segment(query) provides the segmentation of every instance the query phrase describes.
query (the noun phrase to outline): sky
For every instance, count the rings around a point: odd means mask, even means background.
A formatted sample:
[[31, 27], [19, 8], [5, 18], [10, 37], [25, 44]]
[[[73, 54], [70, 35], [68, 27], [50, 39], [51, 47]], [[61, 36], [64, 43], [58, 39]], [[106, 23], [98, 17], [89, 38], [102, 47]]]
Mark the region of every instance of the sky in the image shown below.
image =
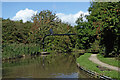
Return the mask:
[[[45, 10], [49, 10], [56, 14], [56, 16], [57, 16], [64, 22], [66, 22], [72, 25], [75, 25], [75, 22], [80, 15], [80, 14], [89, 15], [88, 11], [87, 11], [90, 5], [90, 2], [2, 2], [2, 18], [5, 19], [9, 18], [9, 19], [13, 20], [17, 21], [15, 20], [21, 20], [22, 18], [23, 22], [30, 21], [32, 16], [35, 14], [39, 13], [41, 11]], [[85, 21], [85, 18], [84, 19]]]

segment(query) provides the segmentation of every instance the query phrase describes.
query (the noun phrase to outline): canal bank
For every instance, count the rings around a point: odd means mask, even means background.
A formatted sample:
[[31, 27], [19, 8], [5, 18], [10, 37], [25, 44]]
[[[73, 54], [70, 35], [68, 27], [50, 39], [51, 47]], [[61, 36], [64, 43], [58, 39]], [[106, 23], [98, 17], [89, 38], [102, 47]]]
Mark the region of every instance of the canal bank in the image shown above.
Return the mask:
[[108, 69], [104, 67], [98, 66], [100, 65], [96, 64], [89, 60], [89, 58], [91, 55], [91, 53], [86, 53], [83, 55], [76, 59], [78, 60], [76, 61], [79, 68], [83, 70], [88, 73], [89, 73], [94, 76], [100, 78], [105, 78], [114, 79], [118, 79], [119, 78], [119, 74], [118, 71]]

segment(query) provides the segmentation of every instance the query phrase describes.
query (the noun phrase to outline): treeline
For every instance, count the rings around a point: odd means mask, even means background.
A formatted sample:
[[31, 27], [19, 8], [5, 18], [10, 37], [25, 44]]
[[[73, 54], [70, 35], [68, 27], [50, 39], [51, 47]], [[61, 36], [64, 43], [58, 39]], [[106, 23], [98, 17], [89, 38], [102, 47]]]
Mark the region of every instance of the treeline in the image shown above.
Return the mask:
[[[84, 49], [89, 52], [89, 51], [96, 52], [94, 51], [99, 51], [100, 53], [104, 53], [104, 56], [113, 55], [119, 55], [120, 51], [120, 1], [118, 2], [105, 2], [107, 3], [101, 2], [91, 2], [91, 4], [89, 8], [88, 9], [89, 15], [86, 15], [86, 21], [83, 20], [83, 15], [80, 15], [76, 22], [77, 25], [73, 27], [70, 25], [66, 23], [61, 22], [61, 21], [55, 14], [48, 10], [44, 10], [42, 11], [38, 14], [33, 16], [32, 21], [32, 22], [27, 21], [24, 24], [22, 20], [18, 21], [12, 21], [9, 19], [2, 19], [2, 35], [3, 51], [4, 53], [5, 46], [8, 45], [15, 44], [15, 46], [10, 50], [12, 51], [11, 53], [16, 51], [18, 48], [17, 49], [15, 48], [14, 47], [20, 44], [25, 45], [25, 46], [29, 44], [32, 46], [33, 45], [38, 47], [36, 51], [40, 51], [43, 49], [42, 42], [43, 38], [46, 34], [50, 34], [50, 31], [49, 31], [52, 27], [54, 35], [55, 34], [75, 33], [78, 35], [76, 36], [50, 36], [45, 39], [45, 48], [47, 51], [66, 52], [71, 52], [73, 48], [82, 49]], [[23, 51], [22, 53], [24, 53], [24, 50], [26, 48], [18, 49]], [[7, 55], [8, 53], [6, 52], [5, 54]], [[34, 53], [34, 49], [33, 52], [31, 51], [33, 53]], [[28, 54], [30, 53], [28, 52], [27, 52]]]
[[99, 50], [101, 54], [102, 53], [105, 55], [103, 56], [115, 55], [113, 56], [118, 55], [120, 54], [120, 1], [118, 2], [91, 2], [91, 4], [88, 10], [90, 15], [86, 16], [87, 21], [83, 21], [83, 18], [81, 14], [81, 17], [76, 21], [77, 25], [78, 26], [75, 26], [77, 30], [77, 33], [82, 36], [78, 36], [78, 41], [77, 39], [78, 46], [79, 48], [90, 49], [92, 48], [92, 50]]
[[[76, 32], [74, 27], [66, 23], [62, 23], [61, 21], [55, 14], [48, 10], [45, 11], [42, 11], [38, 14], [33, 16], [32, 21], [33, 22], [28, 21], [24, 23], [23, 22], [22, 20], [18, 21], [13, 21], [9, 19], [2, 19], [2, 35], [3, 51], [3, 55], [8, 55], [9, 53], [7, 52], [11, 52], [10, 54], [14, 55], [13, 56], [17, 54], [29, 54], [29, 51], [32, 52], [30, 54], [33, 54], [34, 52], [38, 52], [42, 51], [43, 47], [42, 45], [43, 45], [42, 41], [44, 36], [51, 33], [50, 32], [49, 30], [52, 28], [53, 29], [53, 33], [56, 34], [74, 33]], [[73, 36], [69, 35], [71, 36], [49, 36], [45, 38], [45, 50], [47, 51], [64, 52], [69, 52], [73, 49], [71, 48], [75, 48], [76, 38], [77, 37]], [[36, 45], [38, 47], [37, 50], [34, 50], [32, 51], [27, 48], [31, 47], [32, 47], [33, 50]], [[28, 50], [30, 50], [26, 52], [25, 53], [26, 49]], [[24, 47], [21, 47], [21, 43], [22, 45]], [[5, 49], [7, 48], [8, 50]], [[17, 52], [19, 53], [14, 53]], [[29, 46], [30, 45], [32, 46]]]

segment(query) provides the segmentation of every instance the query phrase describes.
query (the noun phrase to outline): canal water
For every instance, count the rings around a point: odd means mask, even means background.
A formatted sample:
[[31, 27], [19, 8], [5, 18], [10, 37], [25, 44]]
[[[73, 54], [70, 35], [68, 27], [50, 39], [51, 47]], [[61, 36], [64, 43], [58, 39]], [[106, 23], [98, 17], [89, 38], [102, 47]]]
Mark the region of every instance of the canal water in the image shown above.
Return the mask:
[[78, 69], [76, 64], [76, 60], [74, 56], [72, 55], [58, 55], [54, 56], [46, 56], [32, 57], [24, 59], [20, 59], [12, 61], [6, 62], [3, 63], [2, 77], [5, 78], [12, 78], [16, 79], [21, 78], [86, 78], [90, 77], [86, 75], [86, 73]]

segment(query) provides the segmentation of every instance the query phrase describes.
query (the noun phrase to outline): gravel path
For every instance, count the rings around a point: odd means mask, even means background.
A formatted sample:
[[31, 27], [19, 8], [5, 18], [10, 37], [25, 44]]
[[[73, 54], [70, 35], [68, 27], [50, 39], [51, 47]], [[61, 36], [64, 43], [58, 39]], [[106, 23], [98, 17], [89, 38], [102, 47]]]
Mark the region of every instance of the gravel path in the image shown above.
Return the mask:
[[113, 66], [112, 66], [108, 64], [104, 63], [97, 59], [97, 54], [92, 54], [89, 58], [89, 60], [93, 61], [92, 62], [97, 64], [103, 67], [109, 68], [110, 69], [115, 70], [120, 72], [120, 68]]

